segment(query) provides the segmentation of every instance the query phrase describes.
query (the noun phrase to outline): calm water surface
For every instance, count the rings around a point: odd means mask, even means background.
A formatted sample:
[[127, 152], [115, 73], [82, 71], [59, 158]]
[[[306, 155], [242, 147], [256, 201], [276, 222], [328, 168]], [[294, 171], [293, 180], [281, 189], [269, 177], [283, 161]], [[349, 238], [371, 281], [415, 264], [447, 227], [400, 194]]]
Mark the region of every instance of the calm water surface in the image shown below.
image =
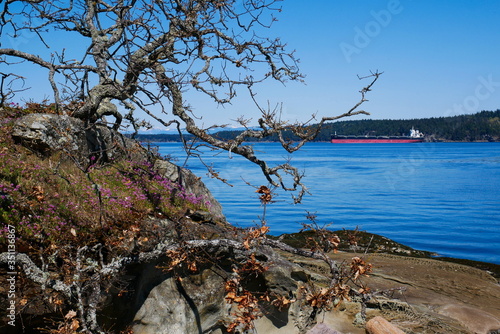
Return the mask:
[[[492, 262], [500, 264], [500, 143], [432, 143], [410, 144], [348, 144], [311, 143], [292, 155], [292, 163], [304, 170], [306, 176], [304, 180], [312, 195], [305, 198], [301, 204], [293, 205], [289, 194], [278, 192], [275, 202], [267, 207], [266, 218], [272, 234], [298, 232], [307, 212], [316, 213], [320, 224], [334, 223], [331, 228], [336, 229], [358, 227], [363, 230], [383, 235], [414, 248], [435, 252], [441, 255]], [[244, 227], [255, 225], [263, 214], [263, 209], [253, 188], [244, 182], [257, 186], [267, 184], [258, 167], [235, 155], [229, 159], [228, 153], [214, 154], [206, 151], [203, 156], [206, 163], [211, 164], [234, 187], [230, 187], [208, 177], [202, 164], [194, 158], [188, 159], [187, 166], [203, 180], [223, 206], [228, 221], [235, 225]], [[270, 163], [283, 163], [289, 155], [276, 143], [258, 143], [254, 148]], [[184, 164], [185, 155], [179, 143], [157, 143], [161, 154], [179, 157], [178, 164]]]

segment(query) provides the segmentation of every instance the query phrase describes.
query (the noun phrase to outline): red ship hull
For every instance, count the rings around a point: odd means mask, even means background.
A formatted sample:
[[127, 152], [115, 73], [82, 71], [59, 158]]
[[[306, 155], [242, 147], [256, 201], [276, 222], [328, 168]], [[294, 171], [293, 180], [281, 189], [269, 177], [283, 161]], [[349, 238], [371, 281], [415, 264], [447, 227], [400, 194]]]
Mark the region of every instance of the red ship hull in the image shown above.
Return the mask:
[[345, 138], [347, 139], [339, 138], [332, 138], [330, 143], [416, 143], [421, 142], [424, 140], [422, 139], [404, 139], [376, 138], [372, 139], [368, 138], [359, 138], [353, 139]]

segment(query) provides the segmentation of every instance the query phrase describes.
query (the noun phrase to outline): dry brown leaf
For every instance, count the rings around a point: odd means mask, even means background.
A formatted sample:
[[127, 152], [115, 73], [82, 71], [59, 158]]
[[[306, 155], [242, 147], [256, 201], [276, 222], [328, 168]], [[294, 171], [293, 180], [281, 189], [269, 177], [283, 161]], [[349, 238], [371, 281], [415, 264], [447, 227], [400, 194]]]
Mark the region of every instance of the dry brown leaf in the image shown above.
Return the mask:
[[71, 323], [70, 328], [71, 330], [75, 331], [80, 327], [79, 322], [77, 319], [73, 319]]
[[76, 317], [77, 313], [75, 311], [71, 310], [65, 315], [66, 320], [67, 319], [71, 319], [75, 317]]
[[39, 185], [37, 185], [32, 187], [32, 193], [31, 193], [39, 202], [43, 201], [44, 197], [44, 192], [43, 188]]
[[191, 272], [195, 272], [197, 271], [197, 267], [196, 262], [192, 261], [194, 262], [190, 262], [188, 266], [188, 268]]

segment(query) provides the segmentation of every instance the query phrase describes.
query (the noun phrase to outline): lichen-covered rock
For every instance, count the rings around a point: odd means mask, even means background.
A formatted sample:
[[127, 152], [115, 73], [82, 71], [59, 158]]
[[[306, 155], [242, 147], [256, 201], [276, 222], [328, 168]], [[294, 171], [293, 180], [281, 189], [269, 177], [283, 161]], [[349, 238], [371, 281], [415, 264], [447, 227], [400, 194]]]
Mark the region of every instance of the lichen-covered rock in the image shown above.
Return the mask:
[[94, 124], [86, 126], [84, 122], [78, 119], [65, 115], [43, 114], [29, 114], [16, 121], [13, 130], [12, 137], [23, 145], [37, 152], [48, 155], [58, 151], [64, 151], [73, 158], [76, 162], [85, 167], [92, 163], [108, 163], [123, 158], [136, 158], [145, 157], [147, 153], [145, 149], [141, 147], [139, 143], [126, 137], [102, 124]]

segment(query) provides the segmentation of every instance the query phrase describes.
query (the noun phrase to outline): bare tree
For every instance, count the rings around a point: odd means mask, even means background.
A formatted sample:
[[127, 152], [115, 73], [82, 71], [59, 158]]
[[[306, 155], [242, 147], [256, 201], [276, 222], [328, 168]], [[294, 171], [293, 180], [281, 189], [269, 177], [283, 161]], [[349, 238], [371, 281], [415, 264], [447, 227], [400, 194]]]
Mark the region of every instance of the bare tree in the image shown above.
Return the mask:
[[[293, 124], [281, 118], [281, 107], [262, 106], [257, 102], [255, 86], [269, 79], [281, 82], [302, 81], [303, 77], [298, 68], [296, 57], [279, 38], [262, 37], [275, 21], [275, 16], [280, 10], [278, 0], [4, 0], [0, 4], [0, 103], [4, 104], [26, 88], [25, 79], [17, 68], [40, 67], [45, 69], [57, 112], [80, 118], [91, 125], [107, 115], [115, 118], [114, 128], [118, 130], [124, 118], [137, 131], [142, 123], [136, 112], [141, 110], [154, 120], [166, 126], [175, 124], [180, 134], [182, 128], [211, 147], [241, 155], [259, 166], [271, 185], [299, 193], [294, 198], [298, 202], [307, 191], [301, 171], [288, 162], [272, 167], [256, 155], [248, 141], [276, 135], [287, 152], [293, 152], [317, 136], [325, 122], [349, 116], [368, 113], [358, 108], [366, 101], [366, 95], [381, 74], [376, 72], [367, 77], [369, 83], [360, 91], [361, 96], [351, 109], [341, 114], [317, 119], [313, 114], [309, 122]], [[58, 292], [77, 307], [82, 331], [89, 333], [104, 332], [97, 318], [101, 295], [128, 265], [155, 260], [170, 250], [175, 252], [197, 250], [228, 249], [249, 256], [258, 254], [260, 245], [267, 246], [325, 261], [330, 269], [332, 281], [326, 301], [340, 294], [334, 289], [343, 285], [341, 269], [322, 251], [305, 251], [291, 248], [279, 241], [266, 239], [264, 227], [243, 239], [234, 240], [226, 239], [206, 240], [192, 233], [180, 233], [178, 243], [162, 239], [154, 248], [102, 260], [101, 243], [73, 245], [57, 256], [68, 260], [72, 265], [71, 275], [62, 280], [41, 261], [22, 253], [0, 253], [0, 264], [5, 265], [13, 257], [28, 279], [42, 287]], [[219, 124], [204, 126], [185, 98], [186, 92], [191, 91], [210, 98], [218, 105], [230, 104], [241, 90], [246, 91], [261, 114], [256, 127], [243, 117], [237, 121], [246, 129], [234, 139], [225, 141], [213, 136], [209, 130]], [[78, 40], [79, 50], [66, 50], [64, 40]], [[292, 144], [284, 136], [286, 130], [300, 139]], [[31, 45], [35, 43], [41, 47], [34, 51]], [[176, 227], [185, 223], [175, 220]], [[32, 39], [25, 44], [27, 36]]]
[[[250, 139], [277, 135], [283, 146], [289, 153], [297, 150], [306, 142], [314, 139], [325, 122], [348, 116], [368, 113], [358, 109], [365, 100], [365, 96], [381, 73], [373, 73], [367, 86], [361, 90], [361, 98], [351, 109], [340, 115], [314, 119], [319, 125], [313, 128], [308, 123], [292, 124], [280, 118], [280, 108], [262, 108], [256, 101], [254, 87], [265, 80], [272, 79], [283, 83], [289, 80], [301, 81], [303, 77], [299, 71], [296, 57], [279, 38], [269, 38], [260, 36], [276, 20], [274, 15], [280, 11], [279, 0], [153, 0], [5, 0], [0, 9], [0, 34], [15, 42], [28, 32], [52, 52], [46, 57], [0, 44], [0, 64], [6, 65], [21, 61], [45, 68], [48, 72], [48, 78], [59, 113], [65, 113], [64, 103], [80, 101], [79, 108], [71, 114], [92, 124], [105, 115], [115, 116], [114, 128], [118, 129], [123, 117], [131, 123], [136, 131], [141, 123], [134, 113], [138, 108], [165, 126], [175, 124], [179, 130], [183, 128], [212, 147], [239, 154], [259, 166], [271, 185], [298, 192], [294, 201], [298, 202], [307, 190], [302, 181], [303, 174], [288, 162], [272, 167], [256, 156], [252, 146], [244, 143]], [[209, 96], [217, 105], [231, 104], [239, 88], [247, 89], [261, 112], [257, 128], [248, 126], [249, 121], [241, 117], [238, 122], [247, 129], [233, 140], [225, 141], [216, 138], [207, 131], [211, 126], [204, 128], [183, 95], [188, 90]], [[49, 36], [54, 33], [60, 34], [61, 39], [76, 38], [83, 46], [78, 59], [67, 56], [63, 45], [52, 45]], [[282, 136], [284, 130], [290, 131], [300, 139], [297, 143], [291, 143]], [[115, 103], [120, 103], [126, 111], [122, 116]], [[2, 101], [11, 94], [2, 93]]]

